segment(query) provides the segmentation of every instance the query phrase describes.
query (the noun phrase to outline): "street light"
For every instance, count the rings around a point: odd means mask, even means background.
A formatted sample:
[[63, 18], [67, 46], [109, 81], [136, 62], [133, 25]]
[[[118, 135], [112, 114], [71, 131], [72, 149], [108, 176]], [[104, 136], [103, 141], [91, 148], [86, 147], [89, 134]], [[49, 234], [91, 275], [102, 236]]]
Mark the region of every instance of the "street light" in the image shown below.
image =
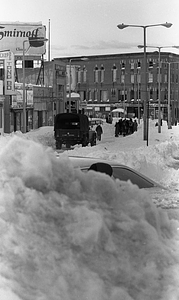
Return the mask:
[[80, 61], [78, 60], [82, 61], [86, 61], [89, 59], [86, 57], [82, 57], [80, 58], [76, 58], [72, 59], [74, 58], [69, 59], [69, 113], [71, 113], [71, 62], [74, 61]]
[[[170, 67], [172, 63], [176, 64], [175, 63], [179, 64], [179, 60], [177, 63], [177, 61], [173, 61], [171, 62], [164, 62], [168, 64], [168, 129], [172, 129], [171, 122], [171, 108], [170, 110], [171, 98], [170, 94], [171, 88], [170, 77], [171, 67]], [[178, 47], [179, 49], [179, 46], [175, 46], [176, 48]]]
[[25, 43], [28, 42], [29, 42], [29, 48], [32, 47], [41, 47], [45, 44], [43, 43], [49, 40], [48, 39], [41, 37], [37, 38], [34, 38], [26, 40], [23, 41], [23, 60], [22, 64], [23, 70], [23, 133], [26, 133], [26, 105], [25, 88]]
[[146, 30], [148, 27], [152, 27], [163, 26], [167, 28], [170, 28], [172, 25], [172, 23], [167, 23], [168, 22], [164, 23], [148, 25], [130, 25], [122, 23], [117, 25], [118, 29], [124, 29], [128, 27], [138, 27], [143, 28], [144, 32], [144, 91], [145, 95], [144, 100], [144, 112], [143, 116], [144, 128], [144, 140], [146, 140], [147, 141], [147, 145], [148, 147], [148, 125], [147, 118], [148, 120], [147, 111], [148, 111], [147, 106], [147, 72], [146, 68], [147, 64], [146, 49]]
[[[158, 61], [159, 69], [159, 73], [158, 90], [158, 133], [161, 133], [161, 77], [160, 79], [161, 75], [161, 49], [164, 48], [179, 48], [179, 46], [145, 46], [148, 48], [157, 48], [159, 52]], [[138, 45], [138, 48], [144, 48], [144, 45]]]

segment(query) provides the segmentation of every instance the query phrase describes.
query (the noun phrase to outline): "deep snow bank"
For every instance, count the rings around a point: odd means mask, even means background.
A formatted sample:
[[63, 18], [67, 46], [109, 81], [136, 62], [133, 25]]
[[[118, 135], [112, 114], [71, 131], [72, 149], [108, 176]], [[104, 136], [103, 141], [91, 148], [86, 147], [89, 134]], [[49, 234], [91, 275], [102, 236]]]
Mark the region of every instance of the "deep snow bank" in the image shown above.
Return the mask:
[[0, 232], [1, 240], [0, 281], [0, 298], [4, 300], [86, 300], [146, 300], [150, 299], [155, 300], [177, 300], [179, 296], [178, 279], [179, 274], [178, 231], [178, 222], [168, 220], [167, 214], [149, 201], [147, 193], [128, 183], [115, 182], [106, 175], [91, 172], [84, 174], [80, 171], [74, 170], [65, 154], [57, 160], [51, 149], [45, 149], [41, 145], [29, 140], [14, 137], [0, 140]]

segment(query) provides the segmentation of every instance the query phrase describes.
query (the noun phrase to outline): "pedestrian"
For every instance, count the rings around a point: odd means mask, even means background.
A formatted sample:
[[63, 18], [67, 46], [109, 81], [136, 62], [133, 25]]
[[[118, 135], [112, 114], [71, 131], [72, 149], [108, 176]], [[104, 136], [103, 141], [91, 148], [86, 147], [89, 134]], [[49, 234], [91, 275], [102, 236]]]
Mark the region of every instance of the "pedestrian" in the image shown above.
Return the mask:
[[134, 120], [134, 122], [133, 126], [134, 132], [137, 131], [138, 125], [136, 120]]
[[119, 135], [119, 122], [120, 121], [116, 122], [115, 127], [115, 137], [118, 137]]
[[123, 136], [126, 136], [128, 128], [127, 127], [127, 121], [125, 117], [122, 121], [122, 132]]
[[123, 125], [123, 121], [121, 117], [118, 122], [119, 124], [119, 135], [122, 135], [123, 130], [123, 126], [121, 125]]
[[134, 124], [132, 118], [130, 118], [129, 121], [129, 126], [128, 133], [131, 134], [134, 132], [134, 127], [133, 126]]
[[101, 135], [103, 134], [103, 130], [100, 124], [98, 124], [96, 128], [97, 138], [97, 140], [101, 141]]

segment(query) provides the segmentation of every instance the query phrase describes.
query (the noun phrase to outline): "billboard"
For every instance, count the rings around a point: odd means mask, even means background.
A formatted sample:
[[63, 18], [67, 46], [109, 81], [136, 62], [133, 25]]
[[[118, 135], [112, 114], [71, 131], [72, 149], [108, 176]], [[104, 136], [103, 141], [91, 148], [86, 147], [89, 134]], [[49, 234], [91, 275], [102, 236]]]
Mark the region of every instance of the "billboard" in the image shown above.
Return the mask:
[[1, 23], [0, 21], [0, 51], [4, 51], [9, 50], [16, 56], [22, 56], [23, 54], [23, 43], [24, 41], [24, 45], [25, 55], [33, 56], [36, 55], [38, 56], [46, 53], [46, 43], [43, 45], [39, 47], [30, 47], [29, 40], [30, 39], [42, 38], [46, 38], [46, 28], [41, 22], [29, 23], [16, 22], [8, 23]]
[[[21, 83], [15, 83], [15, 93], [12, 97], [12, 108], [23, 108], [23, 84]], [[26, 106], [28, 107], [32, 107], [33, 105], [33, 86], [30, 84], [26, 84], [25, 87], [25, 98]]]

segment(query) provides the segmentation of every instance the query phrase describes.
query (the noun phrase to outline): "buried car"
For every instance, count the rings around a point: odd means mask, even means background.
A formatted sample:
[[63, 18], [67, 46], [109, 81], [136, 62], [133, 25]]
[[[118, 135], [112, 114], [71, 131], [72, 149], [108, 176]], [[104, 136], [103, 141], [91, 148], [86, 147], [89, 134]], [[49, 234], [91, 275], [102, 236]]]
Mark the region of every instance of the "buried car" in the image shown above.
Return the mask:
[[[176, 188], [172, 188], [166, 187], [132, 168], [112, 160], [106, 160], [98, 158], [87, 157], [77, 156], [68, 156], [68, 157], [72, 164], [74, 168], [78, 168], [83, 172], [87, 172], [91, 170], [100, 172], [105, 173], [115, 179], [118, 179], [122, 181], [129, 181], [133, 184], [138, 186], [139, 189], [145, 189], [149, 194], [152, 201], [156, 206], [167, 210], [169, 218], [179, 219], [179, 190]], [[57, 153], [57, 157], [61, 154]]]
[[84, 172], [86, 172], [90, 170], [96, 171], [108, 174], [108, 175], [113, 177], [114, 179], [118, 179], [122, 181], [131, 181], [131, 183], [136, 185], [141, 189], [155, 188], [166, 189], [163, 186], [151, 179], [137, 171], [125, 165], [119, 163], [112, 160], [106, 160], [98, 158], [85, 157], [77, 156], [68, 156], [74, 168], [79, 168]]
[[170, 215], [174, 218], [179, 219], [179, 189], [166, 187], [132, 168], [112, 160], [106, 160], [98, 158], [85, 157], [77, 156], [68, 156], [74, 168], [80, 168], [84, 173], [91, 170], [100, 172], [105, 173], [115, 179], [118, 179], [122, 181], [129, 181], [133, 184], [138, 186], [139, 189], [143, 189], [147, 190], [153, 202], [156, 206], [164, 209], [168, 209], [168, 215]]

